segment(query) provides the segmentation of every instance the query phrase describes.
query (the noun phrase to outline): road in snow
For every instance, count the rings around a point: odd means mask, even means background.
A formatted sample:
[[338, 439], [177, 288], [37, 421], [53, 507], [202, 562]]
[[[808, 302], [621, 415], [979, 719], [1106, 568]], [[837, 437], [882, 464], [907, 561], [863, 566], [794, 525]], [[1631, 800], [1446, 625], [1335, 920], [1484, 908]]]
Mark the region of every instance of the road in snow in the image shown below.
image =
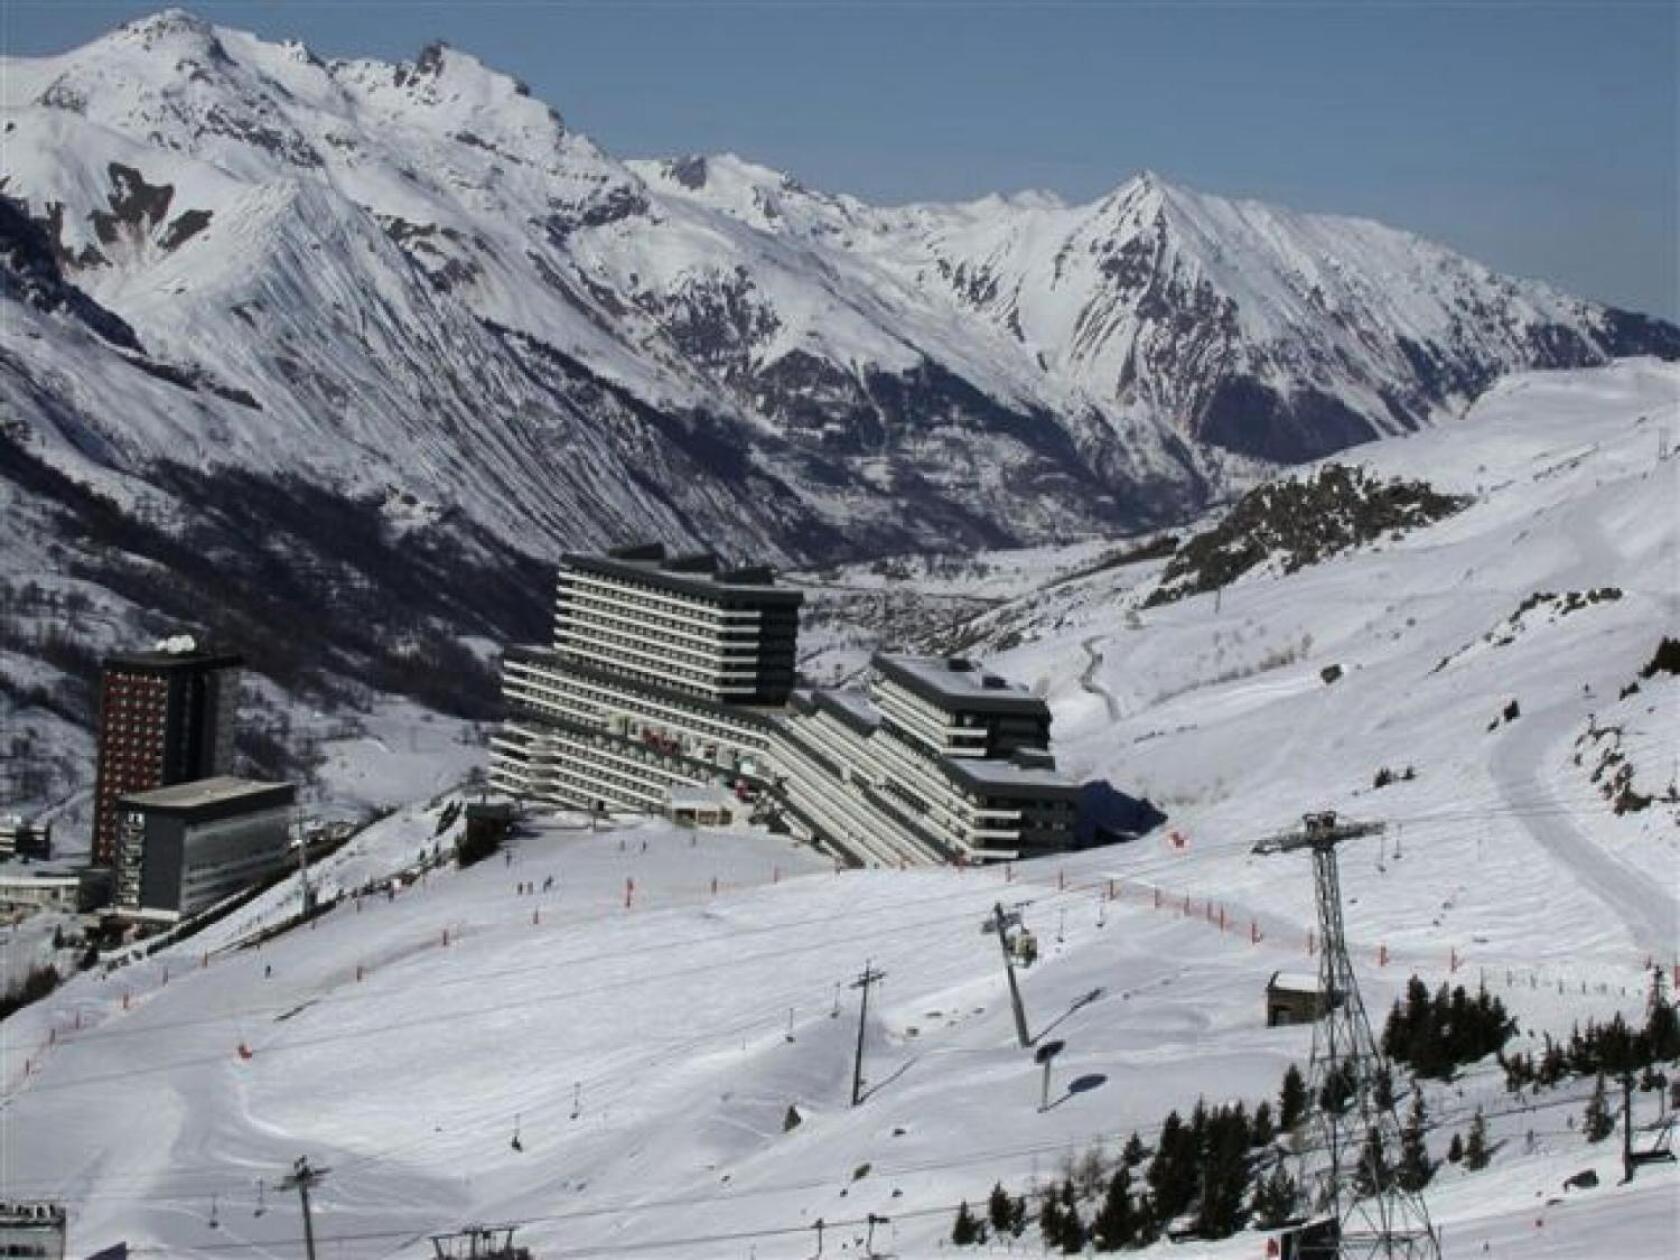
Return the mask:
[[1080, 685], [1086, 691], [1100, 697], [1103, 701], [1108, 718], [1111, 722], [1119, 720], [1122, 715], [1121, 707], [1113, 694], [1096, 680], [1096, 674], [1103, 664], [1103, 654], [1096, 648], [1101, 636], [1092, 636], [1081, 641], [1081, 647], [1087, 657], [1087, 663], [1080, 677]]

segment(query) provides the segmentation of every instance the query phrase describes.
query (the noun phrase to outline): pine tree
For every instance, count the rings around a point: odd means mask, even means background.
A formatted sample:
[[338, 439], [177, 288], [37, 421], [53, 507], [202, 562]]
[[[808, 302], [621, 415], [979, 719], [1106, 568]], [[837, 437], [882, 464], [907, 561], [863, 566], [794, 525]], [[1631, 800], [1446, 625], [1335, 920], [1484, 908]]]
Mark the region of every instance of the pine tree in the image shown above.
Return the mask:
[[1082, 1251], [1087, 1241], [1087, 1232], [1080, 1218], [1073, 1183], [1069, 1181], [1063, 1183], [1061, 1193], [1061, 1226], [1060, 1247], [1065, 1254], [1076, 1254]]
[[1243, 1197], [1248, 1188], [1248, 1117], [1239, 1105], [1235, 1107], [1220, 1107], [1208, 1120], [1205, 1143], [1201, 1152], [1201, 1202], [1196, 1213], [1196, 1230], [1204, 1238], [1227, 1238], [1242, 1223]]
[[1163, 1124], [1146, 1178], [1156, 1209], [1157, 1220], [1164, 1223], [1179, 1215], [1188, 1207], [1196, 1192], [1195, 1150], [1183, 1123], [1175, 1109], [1168, 1116]]
[[1091, 1226], [1091, 1237], [1100, 1251], [1115, 1251], [1131, 1245], [1136, 1239], [1138, 1230], [1137, 1211], [1131, 1195], [1130, 1176], [1124, 1164], [1110, 1179], [1103, 1202]]
[[963, 1246], [972, 1245], [985, 1241], [984, 1229], [971, 1213], [966, 1200], [960, 1202], [951, 1235], [952, 1244]]
[[1017, 1238], [1021, 1237], [1027, 1227], [1027, 1199], [1024, 1194], [1015, 1197], [1012, 1202], [1009, 1229], [1011, 1236]]
[[1610, 1136], [1615, 1127], [1615, 1122], [1607, 1101], [1605, 1076], [1602, 1071], [1597, 1076], [1593, 1094], [1589, 1100], [1584, 1117], [1584, 1131], [1588, 1141], [1596, 1143]]
[[1392, 1071], [1387, 1063], [1382, 1063], [1374, 1074], [1373, 1099], [1378, 1108], [1385, 1111], [1392, 1111], [1395, 1106], [1395, 1097]]
[[1135, 1168], [1141, 1166], [1145, 1159], [1146, 1153], [1144, 1146], [1138, 1134], [1134, 1131], [1130, 1136], [1123, 1150], [1122, 1157], [1124, 1165], [1128, 1168]]
[[1292, 1063], [1285, 1072], [1279, 1098], [1279, 1126], [1286, 1132], [1294, 1130], [1303, 1118], [1306, 1106], [1306, 1085], [1298, 1067]]
[[1369, 1197], [1378, 1193], [1388, 1184], [1390, 1177], [1380, 1132], [1375, 1126], [1367, 1130], [1367, 1136], [1354, 1171], [1353, 1186], [1357, 1197]]
[[1258, 1223], [1262, 1228], [1275, 1229], [1286, 1224], [1294, 1217], [1299, 1199], [1298, 1186], [1280, 1161], [1269, 1176], [1262, 1178], [1257, 1182], [1253, 1196], [1252, 1209]]
[[1447, 1154], [1448, 1162], [1455, 1165], [1459, 1164], [1465, 1157], [1465, 1152], [1463, 1140], [1460, 1134], [1455, 1132], [1452, 1137]]
[[1396, 1175], [1401, 1188], [1415, 1192], [1426, 1186], [1433, 1174], [1433, 1166], [1430, 1161], [1424, 1133], [1427, 1115], [1421, 1089], [1414, 1093], [1406, 1125], [1402, 1132], [1400, 1155]]
[[1323, 1110], [1339, 1114], [1345, 1110], [1352, 1100], [1357, 1088], [1357, 1078], [1353, 1063], [1345, 1060], [1334, 1069], [1325, 1075], [1317, 1103]]
[[1479, 1171], [1487, 1167], [1491, 1158], [1487, 1143], [1487, 1129], [1485, 1117], [1482, 1110], [1478, 1108], [1472, 1121], [1464, 1151], [1464, 1166], [1471, 1171]]
[[1062, 1207], [1058, 1197], [1053, 1193], [1048, 1193], [1043, 1200], [1038, 1217], [1038, 1224], [1045, 1249], [1053, 1249], [1059, 1247], [1063, 1236], [1064, 1226]]
[[1016, 1220], [1024, 1218], [1024, 1208], [1018, 1209], [1016, 1203], [1000, 1183], [996, 1183], [990, 1193], [987, 1206], [987, 1219], [993, 1233], [1000, 1236], [1006, 1233], [1019, 1235], [1020, 1229]]
[[1270, 1103], [1263, 1099], [1257, 1106], [1252, 1119], [1251, 1130], [1252, 1145], [1256, 1147], [1268, 1146], [1276, 1136]]

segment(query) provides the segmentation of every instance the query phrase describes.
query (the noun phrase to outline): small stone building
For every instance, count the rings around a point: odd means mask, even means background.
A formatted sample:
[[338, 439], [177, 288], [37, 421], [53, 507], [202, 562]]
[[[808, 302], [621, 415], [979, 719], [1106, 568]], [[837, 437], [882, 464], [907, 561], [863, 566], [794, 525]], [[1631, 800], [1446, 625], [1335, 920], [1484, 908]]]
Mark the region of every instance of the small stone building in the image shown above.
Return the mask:
[[1273, 1027], [1311, 1023], [1320, 1019], [1326, 1010], [1318, 975], [1278, 971], [1273, 973], [1266, 987], [1266, 1026]]

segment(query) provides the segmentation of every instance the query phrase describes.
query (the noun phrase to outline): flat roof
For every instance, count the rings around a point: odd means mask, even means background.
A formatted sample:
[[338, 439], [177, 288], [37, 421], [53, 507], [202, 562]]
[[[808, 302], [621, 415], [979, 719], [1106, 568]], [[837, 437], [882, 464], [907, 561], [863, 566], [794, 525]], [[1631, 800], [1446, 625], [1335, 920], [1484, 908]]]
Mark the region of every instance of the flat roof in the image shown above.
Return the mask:
[[235, 803], [263, 804], [263, 798], [269, 796], [288, 799], [295, 794], [295, 784], [258, 781], [229, 776], [218, 776], [125, 795], [119, 798], [119, 803], [164, 812], [194, 813]]
[[1274, 973], [1267, 985], [1268, 990], [1285, 991], [1306, 994], [1319, 994], [1321, 990], [1318, 974], [1279, 971]]
[[243, 657], [237, 653], [200, 651], [176, 652], [157, 650], [143, 650], [117, 653], [106, 656], [102, 663], [104, 669], [130, 669], [150, 672], [197, 671], [243, 666]]
[[941, 761], [955, 776], [977, 790], [1004, 791], [1009, 793], [1043, 799], [1060, 799], [1077, 800], [1081, 785], [1056, 769], [1024, 766], [1007, 760], [946, 757]]
[[774, 573], [766, 566], [726, 569], [714, 553], [667, 556], [662, 545], [652, 544], [645, 547], [625, 548], [606, 555], [567, 553], [561, 557], [561, 573], [570, 570], [643, 582], [657, 587], [710, 600], [749, 598], [755, 603], [794, 607], [802, 605], [803, 591], [775, 585]]
[[813, 704], [864, 735], [871, 734], [880, 724], [882, 719], [879, 711], [863, 692], [852, 690], [819, 690], [814, 693]]
[[1043, 699], [964, 658], [902, 655], [877, 652], [871, 659], [872, 665], [882, 674], [924, 698], [942, 706], [973, 712], [1049, 716], [1048, 706]]
[[671, 808], [737, 807], [740, 803], [733, 794], [721, 787], [688, 785], [674, 785], [667, 789], [667, 800]]

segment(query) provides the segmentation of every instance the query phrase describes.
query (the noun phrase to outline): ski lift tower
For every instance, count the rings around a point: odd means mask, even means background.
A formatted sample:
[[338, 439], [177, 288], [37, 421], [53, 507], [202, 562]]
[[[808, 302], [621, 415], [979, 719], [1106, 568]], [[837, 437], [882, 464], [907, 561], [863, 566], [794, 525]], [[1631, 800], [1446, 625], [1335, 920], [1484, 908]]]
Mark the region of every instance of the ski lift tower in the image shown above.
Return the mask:
[[[1379, 1107], [1375, 1082], [1384, 1065], [1361, 1000], [1344, 933], [1337, 855], [1339, 843], [1383, 832], [1383, 823], [1342, 820], [1333, 811], [1305, 815], [1301, 829], [1261, 839], [1252, 852], [1263, 855], [1309, 851], [1312, 857], [1320, 952], [1319, 977], [1323, 1013], [1315, 1023], [1307, 1104], [1317, 1138], [1307, 1149], [1322, 1148], [1328, 1159], [1315, 1205], [1329, 1219], [1308, 1224], [1286, 1252], [1304, 1260], [1343, 1260], [1381, 1257], [1385, 1260], [1440, 1260], [1439, 1242], [1420, 1194], [1400, 1188], [1391, 1165], [1400, 1148], [1400, 1125], [1392, 1107]], [[1329, 1081], [1348, 1091], [1340, 1107], [1322, 1105]], [[1374, 1152], [1379, 1166], [1359, 1169], [1360, 1161], [1370, 1162]]]

